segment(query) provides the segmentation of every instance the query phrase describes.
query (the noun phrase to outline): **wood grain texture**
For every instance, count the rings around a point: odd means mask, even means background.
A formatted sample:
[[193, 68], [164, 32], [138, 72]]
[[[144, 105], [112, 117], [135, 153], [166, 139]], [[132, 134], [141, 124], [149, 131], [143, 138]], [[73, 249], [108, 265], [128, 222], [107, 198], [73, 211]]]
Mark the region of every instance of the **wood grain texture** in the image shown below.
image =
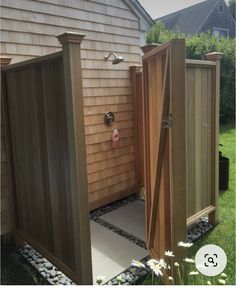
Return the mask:
[[[172, 211], [172, 206], [170, 199], [170, 168], [170, 153], [172, 149], [172, 140], [169, 135], [171, 129], [163, 128], [163, 120], [169, 115], [171, 95], [173, 85], [171, 72], [172, 68], [170, 57], [172, 46], [172, 42], [168, 44], [155, 49], [155, 54], [151, 51], [144, 55], [143, 60], [144, 108], [145, 150], [145, 177], [146, 199], [146, 213], [148, 240], [148, 247], [150, 254], [157, 258], [163, 257], [165, 250], [174, 248], [173, 243]], [[173, 55], [171, 60], [175, 59], [177, 55]], [[174, 42], [173, 46], [177, 45]], [[179, 228], [179, 224], [176, 228]]]
[[185, 254], [183, 248], [176, 247], [179, 241], [186, 241], [187, 213], [187, 206], [186, 202], [187, 198], [187, 188], [186, 163], [188, 159], [186, 152], [186, 145], [188, 136], [186, 130], [186, 93], [185, 82], [186, 78], [185, 65], [185, 40], [172, 40], [171, 57], [170, 55], [171, 63], [171, 79], [170, 83], [171, 91], [171, 104], [170, 109], [172, 113], [173, 123], [170, 134], [171, 138], [171, 154], [170, 161], [172, 170], [171, 173], [171, 183], [172, 187], [170, 197], [171, 211], [171, 245], [174, 252], [179, 261], [183, 259]]
[[[182, 254], [177, 252], [176, 247], [178, 240], [185, 240], [186, 232], [186, 217], [185, 210], [186, 192], [185, 183], [186, 185], [185, 166], [186, 157], [185, 150], [185, 112], [181, 112], [185, 106], [185, 47], [183, 40], [175, 40], [152, 50], [143, 56], [144, 82], [144, 101], [145, 147], [145, 171], [146, 205], [148, 234], [148, 247], [151, 253], [156, 258], [162, 258], [166, 249], [175, 249], [176, 256], [180, 258]], [[171, 112], [173, 116], [173, 124], [171, 128], [164, 128], [163, 120], [167, 118]], [[181, 132], [181, 138], [176, 136]]]
[[134, 102], [134, 113], [135, 135], [135, 146], [136, 144], [135, 151], [136, 170], [137, 172], [136, 176], [137, 180], [137, 185], [139, 186], [140, 190], [141, 191], [144, 185], [144, 152], [143, 145], [144, 139], [143, 118], [144, 120], [143, 113], [143, 94], [142, 75], [142, 71], [141, 66], [133, 66], [129, 68], [131, 69], [132, 87]]
[[[16, 218], [17, 217], [16, 212], [13, 194], [13, 184], [12, 161], [12, 155], [10, 145], [11, 141], [10, 140], [9, 125], [9, 121], [8, 108], [6, 102], [6, 80], [4, 75], [2, 75], [1, 82], [1, 230], [0, 235], [7, 235], [15, 228]], [[5, 57], [1, 57], [0, 62], [1, 68], [7, 65], [11, 62], [11, 58]]]
[[203, 210], [209, 207], [215, 207], [210, 216], [213, 216], [217, 209], [215, 202], [212, 199], [213, 192], [216, 193], [213, 189], [215, 181], [216, 158], [212, 152], [218, 151], [215, 145], [216, 136], [215, 131], [215, 115], [218, 107], [214, 106], [215, 93], [219, 84], [216, 86], [215, 76], [216, 63], [211, 61], [191, 61], [187, 60], [186, 67], [186, 93], [188, 98], [186, 102], [187, 114], [187, 151], [189, 159], [187, 161], [187, 199], [188, 201], [187, 216], [190, 222], [196, 221], [199, 217], [198, 213], [202, 213]]
[[211, 164], [212, 171], [211, 176], [211, 195], [210, 200], [212, 205], [215, 206], [215, 211], [209, 215], [209, 221], [215, 224], [218, 223], [219, 215], [218, 198], [219, 200], [219, 160], [218, 156], [219, 134], [219, 123], [220, 101], [220, 63], [224, 53], [214, 52], [207, 55], [207, 59], [215, 62], [215, 66], [213, 70], [213, 79], [212, 84], [213, 88], [212, 105], [213, 110], [212, 115], [212, 124], [213, 122], [212, 134], [211, 141], [212, 139]]

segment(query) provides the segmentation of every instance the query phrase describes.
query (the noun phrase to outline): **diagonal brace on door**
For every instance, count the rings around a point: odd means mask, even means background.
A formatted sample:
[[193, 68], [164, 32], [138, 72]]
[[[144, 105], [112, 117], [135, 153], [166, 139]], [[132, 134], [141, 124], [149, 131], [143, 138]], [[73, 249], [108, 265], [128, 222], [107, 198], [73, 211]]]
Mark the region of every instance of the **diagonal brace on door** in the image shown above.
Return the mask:
[[163, 100], [162, 119], [161, 117], [162, 122], [165, 121], [160, 131], [159, 140], [159, 144], [156, 159], [155, 183], [154, 190], [154, 194], [152, 200], [152, 204], [150, 216], [150, 225], [148, 233], [148, 237], [147, 244], [148, 248], [152, 247], [154, 239], [154, 231], [155, 223], [157, 215], [157, 211], [159, 202], [160, 187], [161, 177], [162, 164], [165, 146], [166, 133], [166, 129], [172, 125], [171, 117], [170, 119], [171, 114], [168, 114], [169, 109], [170, 97], [170, 92], [168, 91], [169, 87], [169, 80], [168, 76], [169, 72], [169, 49], [167, 49], [166, 54], [166, 58], [164, 76], [164, 81], [162, 94]]

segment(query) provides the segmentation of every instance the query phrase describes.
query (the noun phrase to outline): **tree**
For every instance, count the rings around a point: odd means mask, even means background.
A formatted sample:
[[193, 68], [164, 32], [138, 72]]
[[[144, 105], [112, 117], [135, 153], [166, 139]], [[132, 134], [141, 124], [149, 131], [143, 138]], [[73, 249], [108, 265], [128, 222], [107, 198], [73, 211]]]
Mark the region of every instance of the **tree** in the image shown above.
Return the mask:
[[156, 43], [161, 44], [171, 39], [178, 38], [186, 38], [186, 57], [190, 59], [206, 59], [205, 55], [210, 52], [218, 51], [219, 52], [223, 52], [224, 54], [221, 64], [221, 85], [220, 116], [221, 123], [225, 123], [231, 121], [235, 119], [235, 38], [222, 37], [218, 38], [214, 36], [209, 33], [202, 33], [192, 36], [186, 36], [182, 33], [166, 30], [161, 22], [159, 22], [154, 25], [149, 33], [147, 33], [146, 38], [147, 43]]
[[236, 7], [235, 3], [236, 5], [236, 0], [229, 0], [229, 4], [228, 2], [230, 12], [234, 19], [235, 21], [235, 11]]

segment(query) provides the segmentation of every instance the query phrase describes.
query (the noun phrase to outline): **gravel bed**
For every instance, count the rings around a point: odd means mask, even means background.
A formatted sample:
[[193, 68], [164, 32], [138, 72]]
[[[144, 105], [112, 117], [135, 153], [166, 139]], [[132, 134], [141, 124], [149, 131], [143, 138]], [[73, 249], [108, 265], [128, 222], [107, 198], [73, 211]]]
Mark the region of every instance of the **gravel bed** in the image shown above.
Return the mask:
[[188, 242], [190, 242], [194, 243], [202, 237], [202, 235], [211, 230], [214, 226], [210, 223], [208, 221], [208, 217], [204, 217], [200, 219], [198, 219], [200, 220], [193, 225], [187, 230], [187, 238]]
[[30, 246], [31, 245], [25, 244], [20, 250], [19, 248], [19, 252], [43, 277], [52, 285], [75, 285], [75, 284], [44, 257]]
[[[150, 257], [148, 256], [139, 261], [141, 262], [145, 265], [145, 269], [132, 266], [128, 268], [118, 275], [121, 279], [120, 285], [136, 285], [139, 281], [143, 281], [149, 274], [150, 273], [150, 269], [146, 264], [149, 259], [150, 261]], [[117, 278], [117, 276], [110, 280], [106, 283], [103, 285], [119, 285]]]

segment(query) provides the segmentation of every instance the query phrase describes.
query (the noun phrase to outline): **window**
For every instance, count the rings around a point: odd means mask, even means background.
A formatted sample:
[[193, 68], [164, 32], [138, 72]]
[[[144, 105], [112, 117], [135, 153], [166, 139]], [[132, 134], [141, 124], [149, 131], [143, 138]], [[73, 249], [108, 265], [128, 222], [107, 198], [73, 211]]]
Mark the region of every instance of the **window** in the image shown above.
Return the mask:
[[224, 8], [223, 5], [220, 5], [219, 8], [220, 13], [224, 12]]
[[212, 33], [214, 36], [219, 37], [228, 37], [229, 35], [229, 31], [230, 30], [221, 28], [215, 27], [214, 26]]

